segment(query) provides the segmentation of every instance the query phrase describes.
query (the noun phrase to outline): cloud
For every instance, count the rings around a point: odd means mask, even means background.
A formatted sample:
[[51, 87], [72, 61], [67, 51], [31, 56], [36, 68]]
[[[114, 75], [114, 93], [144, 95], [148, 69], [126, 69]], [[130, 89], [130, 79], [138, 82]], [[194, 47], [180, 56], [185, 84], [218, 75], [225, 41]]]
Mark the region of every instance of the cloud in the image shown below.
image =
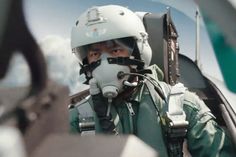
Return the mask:
[[85, 81], [84, 77], [79, 75], [80, 66], [79, 66], [77, 58], [72, 54], [70, 46], [70, 39], [66, 39], [62, 37], [55, 35], [49, 35], [39, 42], [39, 44], [43, 51], [48, 65], [48, 72], [51, 79], [56, 80], [56, 81], [65, 85], [68, 85], [70, 90], [70, 94], [73, 94], [79, 91], [83, 90], [88, 87], [83, 85], [81, 83]]
[[[85, 77], [79, 75], [80, 66], [79, 66], [77, 58], [72, 54], [70, 46], [70, 40], [61, 37], [56, 35], [49, 35], [38, 42], [44, 54], [45, 59], [47, 64], [48, 74], [51, 79], [61, 84], [68, 86], [70, 90], [71, 95], [83, 90], [88, 87], [81, 83], [85, 81]], [[7, 75], [4, 79], [0, 81], [0, 87], [20, 87], [25, 86], [30, 84], [30, 74], [28, 66], [22, 55], [16, 54], [13, 58], [10, 64], [11, 65], [8, 71]]]

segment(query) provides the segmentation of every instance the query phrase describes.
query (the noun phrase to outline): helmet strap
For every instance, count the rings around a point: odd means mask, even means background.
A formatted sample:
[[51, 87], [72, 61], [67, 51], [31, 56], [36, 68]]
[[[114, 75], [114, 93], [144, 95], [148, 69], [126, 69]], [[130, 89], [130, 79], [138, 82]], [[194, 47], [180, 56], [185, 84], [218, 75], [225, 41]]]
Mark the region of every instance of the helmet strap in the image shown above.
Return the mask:
[[[132, 59], [129, 57], [118, 57], [114, 58], [110, 57], [112, 58], [107, 58], [109, 64], [114, 64], [130, 66], [137, 66], [137, 69], [143, 69], [145, 63], [143, 61], [136, 59]], [[85, 80], [84, 84], [88, 84], [88, 81], [92, 78], [92, 74], [91, 74], [94, 69], [98, 67], [101, 63], [101, 60], [100, 60], [93, 62], [89, 64], [85, 64], [85, 65], [80, 64], [81, 68], [80, 71], [80, 75], [83, 74], [85, 74], [86, 78], [86, 82]]]

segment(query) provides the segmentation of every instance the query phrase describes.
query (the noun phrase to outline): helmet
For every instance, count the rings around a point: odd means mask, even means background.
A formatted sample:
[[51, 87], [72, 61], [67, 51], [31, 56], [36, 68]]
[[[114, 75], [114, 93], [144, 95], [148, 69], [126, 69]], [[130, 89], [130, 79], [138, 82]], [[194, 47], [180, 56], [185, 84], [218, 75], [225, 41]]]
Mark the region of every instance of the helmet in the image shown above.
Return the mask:
[[90, 44], [105, 41], [114, 39], [127, 38], [132, 38], [135, 42], [136, 47], [134, 51], [131, 55], [136, 59], [142, 60], [147, 67], [150, 63], [152, 54], [151, 49], [148, 43], [148, 35], [145, 30], [144, 26], [141, 20], [135, 13], [124, 7], [119, 6], [115, 5], [105, 5], [107, 6], [94, 7], [90, 8], [81, 15], [78, 19], [75, 26], [72, 28], [71, 37], [71, 45], [73, 53], [78, 57], [81, 64], [86, 64], [82, 61], [86, 58], [86, 52], [83, 52], [82, 47]]
[[[90, 8], [81, 15], [78, 19], [75, 26], [72, 29], [71, 38], [71, 42], [72, 50], [78, 58], [81, 64], [81, 69], [80, 73], [85, 73], [87, 80], [87, 84], [91, 77], [95, 79], [104, 96], [110, 99], [115, 97], [122, 92], [124, 88], [123, 83], [129, 79], [131, 79], [128, 76], [120, 77], [119, 73], [128, 73], [132, 70], [141, 70], [145, 65], [148, 66], [151, 60], [151, 49], [148, 43], [148, 35], [145, 30], [145, 28], [140, 18], [133, 12], [126, 8], [120, 6], [114, 5], [105, 5], [107, 6], [94, 7]], [[119, 56], [110, 58], [106, 53], [102, 53], [100, 60], [89, 63], [87, 59], [88, 50], [92, 44], [101, 42], [109, 47], [110, 44], [116, 44], [126, 49], [129, 53], [129, 57], [123, 57]]]

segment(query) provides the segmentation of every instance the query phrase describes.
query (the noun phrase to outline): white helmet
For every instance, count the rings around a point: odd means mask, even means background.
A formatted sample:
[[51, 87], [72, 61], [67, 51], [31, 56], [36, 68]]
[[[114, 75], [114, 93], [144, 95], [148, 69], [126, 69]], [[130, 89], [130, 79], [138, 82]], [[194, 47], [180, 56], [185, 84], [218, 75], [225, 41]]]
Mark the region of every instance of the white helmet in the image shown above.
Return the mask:
[[75, 26], [72, 28], [71, 39], [71, 46], [73, 51], [79, 59], [81, 64], [86, 55], [85, 52], [81, 51], [79, 48], [89, 44], [115, 39], [125, 38], [128, 37], [132, 37], [136, 43], [137, 51], [139, 57], [137, 58], [137, 54], [130, 54], [137, 59], [143, 60], [146, 66], [150, 64], [152, 53], [151, 49], [148, 43], [148, 35], [145, 30], [144, 26], [140, 18], [133, 12], [127, 8], [115, 5], [105, 5], [107, 6], [93, 7], [84, 12], [78, 19]]

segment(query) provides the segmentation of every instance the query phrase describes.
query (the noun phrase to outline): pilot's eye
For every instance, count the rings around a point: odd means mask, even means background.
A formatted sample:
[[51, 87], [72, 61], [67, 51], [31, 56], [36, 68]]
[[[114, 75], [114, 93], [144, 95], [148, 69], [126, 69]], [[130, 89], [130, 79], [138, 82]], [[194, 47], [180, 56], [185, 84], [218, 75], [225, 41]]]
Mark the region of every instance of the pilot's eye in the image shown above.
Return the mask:
[[93, 50], [89, 52], [89, 56], [92, 57], [100, 56], [101, 52], [100, 54], [100, 51]]
[[123, 49], [119, 47], [112, 49], [111, 53], [114, 55], [120, 55], [123, 51]]
[[98, 50], [92, 49], [94, 50], [90, 50], [87, 56], [88, 58], [89, 63], [91, 63], [98, 60], [99, 59], [101, 55], [101, 51], [99, 50]]

